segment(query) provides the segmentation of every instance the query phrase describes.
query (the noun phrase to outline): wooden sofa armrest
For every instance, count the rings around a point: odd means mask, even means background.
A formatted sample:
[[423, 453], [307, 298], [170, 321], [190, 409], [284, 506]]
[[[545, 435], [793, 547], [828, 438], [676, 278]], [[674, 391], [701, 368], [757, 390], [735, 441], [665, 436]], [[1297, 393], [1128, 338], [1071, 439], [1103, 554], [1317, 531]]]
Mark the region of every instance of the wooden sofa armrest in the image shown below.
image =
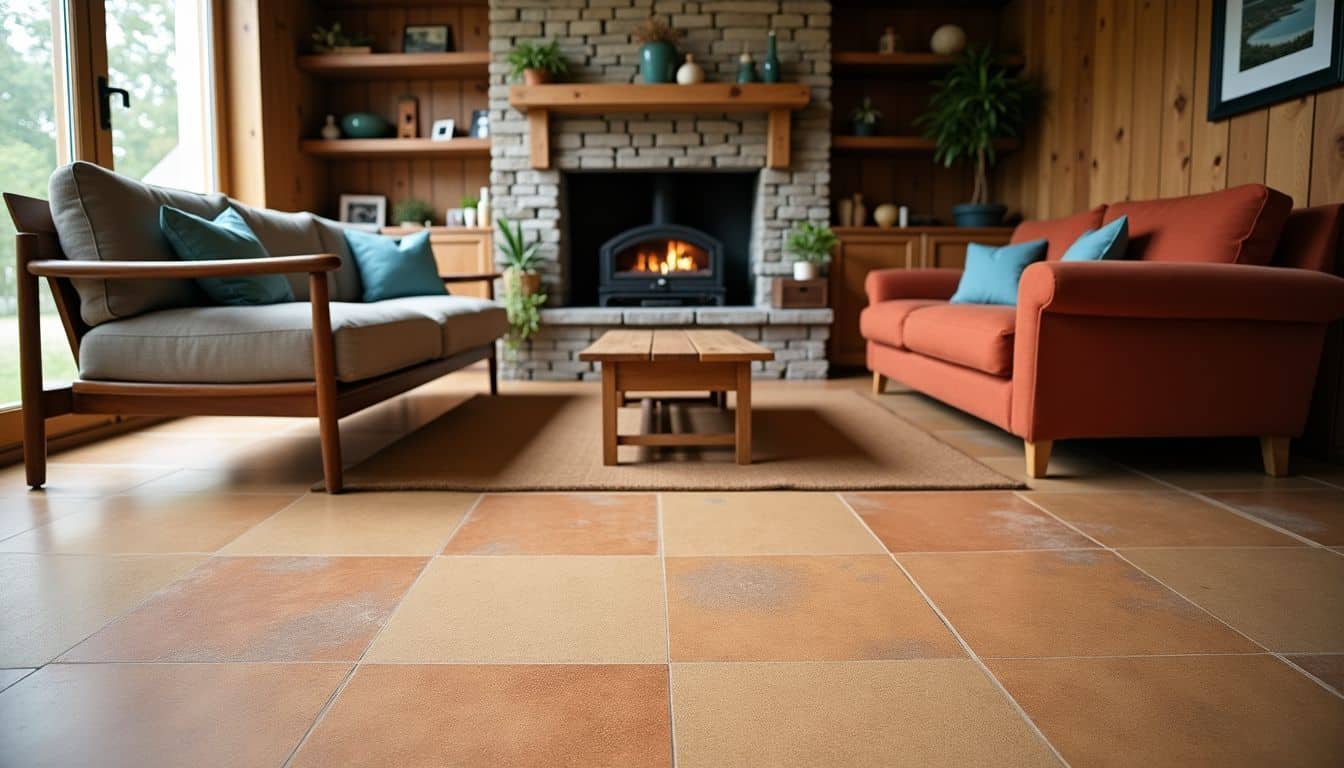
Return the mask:
[[316, 273], [333, 271], [341, 267], [341, 259], [333, 253], [265, 258], [201, 261], [125, 261], [107, 262], [57, 259], [30, 261], [26, 270], [35, 276], [62, 278], [125, 279], [176, 278], [182, 279], [270, 274]]
[[446, 285], [459, 283], [484, 282], [487, 287], [487, 294], [490, 299], [494, 299], [494, 281], [503, 277], [503, 273], [493, 272], [491, 273], [467, 273], [447, 275], [441, 275], [440, 278]]

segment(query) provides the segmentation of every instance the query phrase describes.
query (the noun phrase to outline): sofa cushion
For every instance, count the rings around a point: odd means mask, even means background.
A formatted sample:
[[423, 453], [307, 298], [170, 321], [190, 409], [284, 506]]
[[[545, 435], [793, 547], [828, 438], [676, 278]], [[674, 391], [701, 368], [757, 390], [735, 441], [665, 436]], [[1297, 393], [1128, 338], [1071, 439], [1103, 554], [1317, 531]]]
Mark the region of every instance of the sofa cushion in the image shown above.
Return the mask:
[[904, 348], [904, 326], [911, 313], [925, 307], [944, 305], [947, 301], [931, 299], [899, 299], [880, 302], [868, 306], [860, 314], [860, 333], [864, 339], [881, 343], [891, 347]]
[[[159, 209], [165, 204], [205, 218], [213, 218], [228, 205], [224, 196], [198, 194], [144, 184], [90, 163], [77, 162], [57, 168], [49, 179], [49, 203], [62, 248], [68, 259], [104, 261], [174, 261], [178, 259], [159, 227]], [[77, 280], [73, 283], [80, 297], [80, 316], [90, 326], [158, 309], [205, 304], [205, 297], [193, 280], [148, 280]]]
[[1339, 255], [1344, 249], [1344, 204], [1329, 204], [1310, 208], [1298, 209], [1291, 212], [1270, 265], [1308, 269], [1334, 274], [1344, 273], [1344, 266]]
[[439, 277], [437, 264], [429, 243], [429, 230], [424, 230], [398, 239], [348, 228], [344, 234], [358, 270], [363, 287], [363, 300], [369, 302], [413, 296], [442, 295], [447, 293], [444, 283]]
[[1023, 243], [1043, 239], [1048, 241], [1046, 260], [1059, 260], [1072, 244], [1089, 229], [1098, 229], [1102, 224], [1106, 206], [1099, 206], [1093, 209], [1069, 216], [1050, 220], [1024, 221], [1017, 225], [1010, 238], [1010, 244]]
[[[212, 221], [169, 206], [163, 206], [160, 211], [160, 226], [178, 256], [183, 260], [202, 261], [234, 259], [265, 259], [270, 255], [243, 219], [231, 208], [226, 208]], [[249, 306], [294, 301], [294, 295], [287, 280], [280, 274], [198, 278], [197, 283], [216, 303], [233, 306]]]
[[441, 355], [445, 357], [477, 347], [492, 343], [508, 332], [507, 313], [501, 305], [491, 300], [464, 296], [443, 295], [407, 297], [387, 300], [380, 304], [406, 309], [428, 316], [441, 326], [443, 342]]
[[[83, 379], [184, 383], [251, 383], [313, 379], [310, 304], [293, 302], [252, 307], [211, 306], [162, 310], [99, 325], [84, 336], [80, 349], [80, 374]], [[367, 304], [332, 302], [330, 308], [337, 379], [346, 382], [358, 381], [434, 359], [442, 353], [442, 330], [436, 320], [410, 308], [385, 303]]]
[[1006, 306], [966, 304], [946, 304], [920, 309], [910, 314], [905, 323], [904, 334], [905, 345], [909, 350], [996, 376], [1009, 377], [1012, 371], [1016, 308]]
[[1061, 262], [1117, 260], [1125, 258], [1128, 244], [1128, 217], [1122, 216], [1096, 230], [1090, 230], [1081, 236], [1074, 242], [1060, 259]]
[[1108, 223], [1126, 215], [1129, 220], [1129, 258], [1139, 260], [1269, 265], [1293, 203], [1287, 195], [1260, 184], [1247, 184], [1207, 194], [1146, 201], [1115, 203], [1107, 208], [1104, 220]]
[[1037, 240], [1024, 243], [1012, 244], [996, 247], [971, 242], [967, 247], [965, 267], [956, 291], [948, 301], [955, 303], [991, 304], [1012, 306], [1016, 304], [1019, 281], [1024, 270], [1031, 264], [1044, 259], [1047, 241]]

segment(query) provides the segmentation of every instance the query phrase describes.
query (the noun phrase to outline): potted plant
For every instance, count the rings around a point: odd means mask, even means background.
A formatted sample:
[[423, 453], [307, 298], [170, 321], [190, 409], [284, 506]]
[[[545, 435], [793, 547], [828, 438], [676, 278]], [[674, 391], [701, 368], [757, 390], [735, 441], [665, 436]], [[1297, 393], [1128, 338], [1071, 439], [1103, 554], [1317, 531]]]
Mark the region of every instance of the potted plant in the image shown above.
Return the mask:
[[870, 97], [865, 97], [859, 106], [852, 110], [850, 117], [854, 136], [875, 136], [877, 125], [882, 117], [882, 113], [876, 109]]
[[477, 198], [470, 196], [464, 196], [461, 200], [462, 213], [464, 226], [469, 228], [477, 226], [477, 207], [479, 202]]
[[529, 292], [521, 281], [526, 276], [521, 273], [510, 271], [505, 276], [504, 303], [510, 330], [505, 338], [506, 348], [513, 353], [525, 342], [539, 331], [541, 318], [541, 309], [547, 301], [547, 295], [539, 291]]
[[315, 27], [311, 35], [314, 53], [350, 54], [371, 53], [371, 37], [364, 35], [351, 35], [343, 32], [340, 22], [332, 23], [331, 28], [324, 28], [320, 25]]
[[393, 220], [397, 221], [402, 227], [409, 227], [428, 226], [433, 220], [434, 210], [430, 204], [418, 198], [407, 198], [396, 204], [393, 210]]
[[818, 265], [826, 262], [838, 240], [828, 225], [804, 222], [796, 226], [786, 240], [785, 251], [797, 259], [793, 264], [794, 280], [811, 280], [817, 277]]
[[546, 44], [525, 41], [518, 44], [507, 56], [507, 62], [510, 67], [511, 77], [516, 80], [521, 78], [526, 86], [536, 85], [551, 82], [556, 77], [568, 73], [568, 65], [560, 51], [558, 41], [553, 40]]
[[677, 58], [677, 45], [683, 37], [683, 33], [671, 27], [669, 23], [651, 13], [648, 18], [633, 31], [633, 38], [642, 45], [640, 53], [640, 68], [643, 81], [650, 84], [669, 83], [674, 81]]
[[533, 294], [540, 292], [540, 276], [536, 271], [542, 262], [538, 252], [540, 244], [536, 242], [526, 243], [520, 224], [511, 224], [501, 216], [496, 223], [500, 235], [498, 249], [504, 260], [506, 286], [512, 282], [517, 282], [522, 293]]
[[988, 203], [988, 169], [996, 160], [995, 139], [1017, 136], [1028, 114], [1034, 106], [1037, 88], [1031, 81], [1010, 77], [991, 48], [969, 48], [945, 77], [935, 83], [938, 89], [931, 98], [929, 111], [917, 118], [914, 124], [926, 126], [924, 135], [936, 142], [934, 159], [948, 167], [958, 160], [970, 160], [975, 165], [972, 199], [967, 203], [953, 206], [952, 213], [957, 226], [993, 226], [1002, 222], [1006, 209], [1004, 205]]

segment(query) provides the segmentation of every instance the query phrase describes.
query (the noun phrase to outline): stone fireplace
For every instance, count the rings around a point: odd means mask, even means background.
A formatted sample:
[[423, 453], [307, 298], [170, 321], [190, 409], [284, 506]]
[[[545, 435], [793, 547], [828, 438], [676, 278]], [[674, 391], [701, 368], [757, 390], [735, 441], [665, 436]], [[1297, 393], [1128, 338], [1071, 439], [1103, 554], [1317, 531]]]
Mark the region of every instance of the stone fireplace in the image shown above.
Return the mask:
[[[811, 104], [792, 116], [791, 163], [787, 169], [767, 169], [766, 114], [624, 114], [592, 117], [556, 115], [550, 127], [551, 169], [534, 170], [529, 161], [527, 117], [509, 106], [506, 54], [519, 40], [558, 39], [577, 82], [633, 83], [638, 77], [639, 46], [630, 33], [649, 13], [649, 3], [632, 0], [494, 0], [490, 6], [492, 171], [491, 188], [495, 213], [520, 222], [527, 236], [541, 243], [544, 286], [550, 296], [541, 334], [502, 368], [506, 377], [570, 379], [595, 376], [593, 366], [576, 360], [576, 352], [606, 329], [622, 326], [712, 325], [729, 328], [776, 349], [777, 361], [758, 366], [758, 376], [824, 378], [831, 310], [782, 310], [769, 308], [770, 279], [792, 272], [782, 242], [797, 222], [829, 220], [830, 69], [830, 3], [810, 0], [655, 1], [653, 8], [686, 34], [680, 48], [702, 64], [710, 81], [732, 81], [744, 45], [760, 59], [769, 29], [776, 29], [785, 80], [811, 87]], [[604, 290], [602, 248], [621, 232], [662, 224], [689, 228], [706, 239], [665, 237], [661, 258], [645, 258], [644, 268], [665, 269], [670, 240], [707, 251], [720, 246], [721, 299], [704, 301], [686, 280], [711, 278], [706, 274], [668, 276], [686, 302], [626, 292], [640, 276], [626, 274], [615, 291]], [[671, 246], [676, 261], [691, 268], [697, 253]]]

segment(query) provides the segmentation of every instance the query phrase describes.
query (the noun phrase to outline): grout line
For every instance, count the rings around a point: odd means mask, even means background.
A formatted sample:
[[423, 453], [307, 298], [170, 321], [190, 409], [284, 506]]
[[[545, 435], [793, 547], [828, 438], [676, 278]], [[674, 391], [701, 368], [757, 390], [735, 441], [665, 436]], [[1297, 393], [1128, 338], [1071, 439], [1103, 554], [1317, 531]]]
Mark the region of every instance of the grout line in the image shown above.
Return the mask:
[[[1344, 692], [1337, 690], [1333, 687], [1289, 658], [1285, 654], [1275, 653], [1274, 656], [1292, 669], [1300, 673], [1339, 699], [1344, 700]], [[1335, 655], [1333, 654], [1294, 654], [1297, 655]]]
[[[1041, 740], [1060, 763], [1067, 768], [1070, 764], [1053, 744], [1020, 704], [975, 652], [949, 619], [894, 554], [888, 553], [888, 557], [898, 567], [925, 602], [952, 635], [962, 649], [1028, 726]], [[837, 494], [862, 526], [877, 539], [875, 534], [859, 514], [841, 494]]]

